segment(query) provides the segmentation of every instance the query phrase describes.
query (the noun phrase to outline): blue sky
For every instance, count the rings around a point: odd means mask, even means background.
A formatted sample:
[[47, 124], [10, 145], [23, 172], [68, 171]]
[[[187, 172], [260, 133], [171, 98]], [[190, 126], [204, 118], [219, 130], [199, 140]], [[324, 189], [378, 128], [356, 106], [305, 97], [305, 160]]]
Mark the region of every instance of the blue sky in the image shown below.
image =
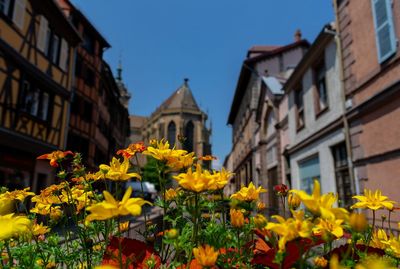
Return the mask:
[[123, 68], [123, 78], [132, 95], [129, 109], [131, 114], [148, 115], [182, 84], [184, 77], [190, 78], [189, 84], [196, 99], [201, 108], [208, 113], [213, 125], [213, 152], [222, 162], [231, 148], [231, 129], [226, 124], [241, 65], [246, 55], [247, 49], [254, 45], [283, 45], [293, 42], [293, 36], [296, 29], [300, 29], [306, 39], [312, 42], [324, 25], [334, 19], [332, 1], [324, 0], [190, 0], [71, 0], [91, 21], [109, 42], [112, 47], [105, 52], [105, 58], [115, 71], [121, 55]]

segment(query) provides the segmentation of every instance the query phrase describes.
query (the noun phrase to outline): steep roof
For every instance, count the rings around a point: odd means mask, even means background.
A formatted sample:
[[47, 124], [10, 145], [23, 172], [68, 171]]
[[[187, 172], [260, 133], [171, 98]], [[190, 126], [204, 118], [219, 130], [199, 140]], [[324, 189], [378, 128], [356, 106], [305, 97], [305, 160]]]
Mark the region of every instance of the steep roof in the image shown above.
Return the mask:
[[183, 85], [178, 88], [172, 95], [159, 106], [155, 112], [156, 113], [162, 110], [171, 109], [183, 109], [196, 110], [200, 111], [200, 109], [197, 104], [191, 91], [188, 84], [188, 79], [185, 79]]
[[130, 115], [129, 117], [130, 123], [130, 127], [133, 128], [142, 128], [147, 120], [147, 117], [136, 115]]
[[241, 102], [246, 90], [247, 84], [253, 72], [257, 76], [261, 76], [252, 68], [255, 64], [269, 58], [275, 57], [275, 56], [288, 51], [301, 47], [307, 49], [310, 45], [308, 41], [304, 39], [297, 40], [293, 43], [283, 46], [279, 46], [275, 49], [270, 50], [256, 56], [245, 59], [243, 62], [236, 88], [228, 118], [227, 124], [233, 124]]

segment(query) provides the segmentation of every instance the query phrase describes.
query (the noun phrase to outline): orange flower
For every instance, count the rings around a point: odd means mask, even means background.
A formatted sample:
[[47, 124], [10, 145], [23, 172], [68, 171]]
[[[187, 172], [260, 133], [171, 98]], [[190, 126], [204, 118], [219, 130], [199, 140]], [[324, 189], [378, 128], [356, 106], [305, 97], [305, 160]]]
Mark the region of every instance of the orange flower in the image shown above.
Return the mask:
[[214, 250], [214, 248], [208, 245], [203, 246], [200, 246], [196, 248], [193, 248], [193, 253], [198, 263], [203, 267], [209, 267], [214, 266], [218, 257], [219, 253], [219, 252]]
[[243, 227], [244, 223], [245, 223], [244, 216], [241, 210], [231, 209], [230, 210], [230, 214], [231, 222], [232, 226], [236, 228], [240, 228]]
[[139, 142], [137, 143], [133, 143], [129, 145], [126, 149], [119, 150], [117, 151], [117, 155], [121, 155], [127, 158], [130, 158], [136, 154], [136, 152], [142, 153], [142, 152], [146, 150], [146, 147], [143, 142]]
[[39, 159], [46, 159], [50, 160], [50, 165], [54, 167], [58, 167], [60, 165], [57, 163], [64, 159], [67, 155], [73, 155], [75, 154], [71, 151], [64, 151], [56, 150], [58, 151], [54, 151], [51, 153], [42, 155], [36, 158]]
[[197, 159], [204, 161], [208, 161], [217, 160], [217, 157], [216, 157], [212, 155], [206, 155], [201, 157], [200, 157]]

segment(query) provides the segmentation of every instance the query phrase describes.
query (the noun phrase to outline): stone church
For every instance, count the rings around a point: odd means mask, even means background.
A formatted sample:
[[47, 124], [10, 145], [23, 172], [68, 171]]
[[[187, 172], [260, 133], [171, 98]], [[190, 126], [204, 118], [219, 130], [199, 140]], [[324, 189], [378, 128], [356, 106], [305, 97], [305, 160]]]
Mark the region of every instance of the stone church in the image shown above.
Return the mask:
[[[143, 117], [135, 115], [130, 115], [131, 137], [131, 142], [145, 141], [146, 144], [151, 139], [160, 139], [164, 138], [168, 140], [171, 145], [175, 145], [178, 148], [182, 148], [190, 152], [194, 151], [197, 157], [211, 154], [211, 144], [210, 140], [211, 134], [211, 127], [207, 125], [208, 115], [200, 109], [188, 85], [188, 79], [184, 79], [184, 83], [168, 98], [148, 117]], [[178, 136], [186, 137], [182, 145], [178, 140]]]

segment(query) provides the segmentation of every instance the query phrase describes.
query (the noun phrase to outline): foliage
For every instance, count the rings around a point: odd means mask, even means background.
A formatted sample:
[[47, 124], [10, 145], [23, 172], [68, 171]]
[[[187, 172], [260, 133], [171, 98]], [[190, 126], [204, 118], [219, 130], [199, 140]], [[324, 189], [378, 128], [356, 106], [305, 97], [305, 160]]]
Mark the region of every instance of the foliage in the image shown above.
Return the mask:
[[[227, 170], [211, 171], [204, 169], [203, 163], [215, 157], [209, 156], [195, 157], [193, 153], [171, 147], [167, 141], [151, 141], [147, 147], [142, 143], [133, 144], [116, 152], [121, 157], [112, 159], [111, 164], [102, 164], [95, 173], [87, 172], [78, 153], [57, 151], [38, 157], [50, 161], [50, 165], [57, 170], [56, 183], [36, 194], [26, 189], [9, 192], [3, 188], [0, 197], [0, 234], [1, 268], [218, 268], [351, 268], [392, 268], [400, 266], [400, 237], [394, 235], [390, 222], [391, 215], [398, 209], [395, 202], [390, 200], [379, 191], [364, 190], [364, 195], [354, 196], [358, 201], [353, 207], [372, 211], [373, 221], [369, 224], [364, 214], [337, 207], [337, 195], [330, 193], [321, 193], [319, 182], [315, 180], [312, 194], [299, 190], [290, 190], [284, 183], [274, 187], [274, 191], [282, 204], [282, 215], [264, 216], [265, 205], [260, 201], [260, 194], [268, 190], [251, 183], [229, 197], [225, 196], [223, 190], [233, 174]], [[158, 222], [147, 221], [148, 215], [141, 207], [148, 202], [141, 198], [131, 198], [132, 189], [123, 190], [128, 180], [150, 180], [157, 181], [160, 192], [154, 204], [162, 210], [162, 220]], [[142, 241], [122, 237], [129, 228], [130, 216], [144, 215], [144, 228]], [[388, 232], [377, 227], [375, 217], [376, 210], [389, 210]], [[133, 164], [137, 154], [146, 154], [150, 160], [144, 170]], [[179, 187], [170, 189], [172, 179]], [[386, 217], [381, 219], [381, 226], [385, 225]], [[26, 206], [30, 199], [32, 208]], [[101, 194], [99, 185], [105, 189]]]

